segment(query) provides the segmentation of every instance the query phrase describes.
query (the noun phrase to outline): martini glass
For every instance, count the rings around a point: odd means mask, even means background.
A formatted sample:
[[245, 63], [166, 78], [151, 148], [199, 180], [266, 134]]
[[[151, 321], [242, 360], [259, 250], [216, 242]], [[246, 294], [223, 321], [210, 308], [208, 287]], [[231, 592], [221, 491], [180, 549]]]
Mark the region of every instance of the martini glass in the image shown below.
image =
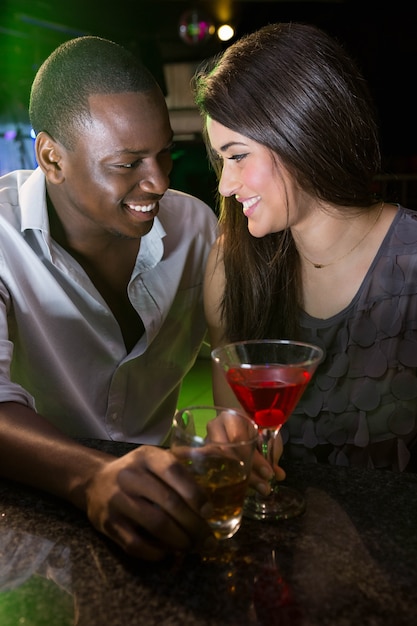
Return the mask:
[[[258, 426], [258, 449], [272, 466], [274, 442], [282, 425], [287, 421], [306, 388], [323, 356], [323, 349], [310, 344], [288, 340], [250, 340], [241, 342], [231, 343], [213, 350], [211, 354], [212, 358], [222, 369], [228, 383], [241, 405]], [[250, 493], [245, 502], [244, 516], [259, 520], [276, 520], [292, 518], [304, 512], [305, 504], [303, 496], [296, 490], [280, 484], [273, 478], [271, 485], [271, 494], [265, 497], [256, 492]]]

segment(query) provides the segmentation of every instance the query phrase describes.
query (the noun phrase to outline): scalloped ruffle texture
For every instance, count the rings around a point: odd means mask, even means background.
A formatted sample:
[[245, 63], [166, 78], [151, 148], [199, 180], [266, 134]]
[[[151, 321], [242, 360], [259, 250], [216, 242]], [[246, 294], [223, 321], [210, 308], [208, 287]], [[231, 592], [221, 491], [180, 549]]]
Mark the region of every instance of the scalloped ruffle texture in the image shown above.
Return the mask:
[[328, 320], [318, 320], [302, 314], [303, 339], [321, 346], [325, 352], [325, 356], [307, 390], [287, 423], [282, 428], [286, 457], [312, 462], [323, 461], [338, 465], [383, 468], [399, 471], [406, 469], [410, 456], [410, 449], [417, 439], [417, 213], [400, 207], [388, 233], [354, 300], [345, 310]]

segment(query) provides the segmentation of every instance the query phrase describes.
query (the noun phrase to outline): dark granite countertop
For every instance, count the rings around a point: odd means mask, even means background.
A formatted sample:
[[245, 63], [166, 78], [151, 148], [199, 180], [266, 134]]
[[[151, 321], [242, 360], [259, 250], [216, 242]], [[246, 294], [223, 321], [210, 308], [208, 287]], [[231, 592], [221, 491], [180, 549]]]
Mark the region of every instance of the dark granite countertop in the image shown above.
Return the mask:
[[[189, 555], [156, 564], [130, 559], [117, 546], [95, 531], [81, 512], [55, 498], [8, 481], [0, 481], [0, 626], [120, 626], [142, 625], [147, 626], [351, 626], [412, 626], [417, 623], [417, 474], [399, 474], [376, 470], [363, 471], [316, 465], [287, 465], [287, 482], [304, 492], [307, 502], [306, 514], [298, 518], [273, 524], [245, 519], [237, 535], [222, 546], [212, 559], [206, 560], [197, 555]], [[96, 446], [118, 455], [130, 450], [129, 444], [86, 441], [87, 445]], [[275, 555], [275, 569], [270, 568]]]

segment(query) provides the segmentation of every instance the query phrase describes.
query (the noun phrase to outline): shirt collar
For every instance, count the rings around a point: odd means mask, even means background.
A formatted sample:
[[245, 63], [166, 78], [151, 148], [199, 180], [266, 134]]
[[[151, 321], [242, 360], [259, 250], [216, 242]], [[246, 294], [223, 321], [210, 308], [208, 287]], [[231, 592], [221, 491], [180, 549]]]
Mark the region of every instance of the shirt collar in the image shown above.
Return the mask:
[[19, 202], [21, 209], [21, 228], [22, 232], [27, 229], [36, 230], [40, 230], [45, 233], [49, 233], [49, 223], [47, 211], [45, 177], [39, 166], [26, 180], [21, 187], [19, 191]]
[[135, 272], [139, 273], [151, 269], [157, 265], [162, 258], [164, 249], [163, 244], [163, 239], [166, 235], [166, 232], [157, 216], [154, 220], [153, 226], [147, 235], [141, 238], [140, 248], [135, 267]]

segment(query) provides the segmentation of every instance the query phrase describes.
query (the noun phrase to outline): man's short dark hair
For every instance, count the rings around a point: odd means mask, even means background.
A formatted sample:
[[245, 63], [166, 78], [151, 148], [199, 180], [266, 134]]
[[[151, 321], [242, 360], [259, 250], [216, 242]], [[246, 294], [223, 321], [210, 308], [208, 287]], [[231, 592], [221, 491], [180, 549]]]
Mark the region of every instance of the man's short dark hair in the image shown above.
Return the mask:
[[69, 149], [73, 147], [79, 132], [90, 119], [88, 97], [95, 94], [107, 94], [127, 92], [141, 92], [159, 88], [157, 82], [149, 71], [133, 54], [123, 47], [109, 40], [94, 36], [84, 36], [67, 41], [54, 50], [41, 66], [36, 74], [31, 90], [29, 108], [29, 113], [31, 124], [36, 134], [41, 131], [45, 131]]

